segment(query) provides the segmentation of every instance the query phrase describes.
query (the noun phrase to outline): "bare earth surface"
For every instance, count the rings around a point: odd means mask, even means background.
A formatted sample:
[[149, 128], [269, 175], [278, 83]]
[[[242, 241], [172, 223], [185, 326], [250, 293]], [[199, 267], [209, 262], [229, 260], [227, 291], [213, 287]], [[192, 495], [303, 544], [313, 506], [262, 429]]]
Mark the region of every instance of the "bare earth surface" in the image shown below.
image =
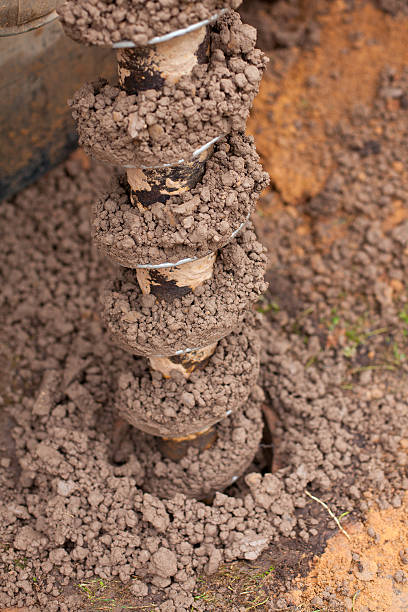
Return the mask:
[[[110, 344], [99, 319], [98, 292], [110, 269], [91, 247], [89, 228], [89, 208], [103, 189], [106, 171], [78, 155], [0, 208], [0, 263], [3, 282], [0, 297], [0, 566], [0, 610], [12, 606], [34, 611], [115, 610], [251, 610], [400, 612], [408, 610], [408, 532], [406, 527], [408, 444], [407, 376], [408, 366], [408, 217], [407, 158], [408, 126], [407, 15], [398, 1], [248, 2], [243, 16], [261, 26], [260, 41], [269, 51], [271, 62], [249, 125], [273, 185], [264, 195], [255, 220], [261, 240], [269, 247], [268, 292], [257, 308], [263, 322], [259, 331], [263, 344], [261, 386], [265, 394], [264, 411], [268, 427], [256, 462], [245, 476], [210, 505], [181, 499], [164, 504], [143, 492], [143, 470], [128, 434], [124, 436], [113, 409], [117, 376], [132, 365], [132, 358]], [[253, 561], [251, 542], [260, 558]]]

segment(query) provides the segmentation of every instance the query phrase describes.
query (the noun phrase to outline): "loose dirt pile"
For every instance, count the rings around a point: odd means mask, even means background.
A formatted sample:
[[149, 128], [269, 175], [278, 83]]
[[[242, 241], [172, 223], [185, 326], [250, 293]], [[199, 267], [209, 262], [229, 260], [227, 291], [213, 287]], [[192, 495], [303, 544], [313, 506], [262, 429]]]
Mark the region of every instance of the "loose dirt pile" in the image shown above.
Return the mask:
[[[110, 2], [106, 0], [99, 0], [91, 3], [86, 0], [72, 0], [65, 3], [58, 11], [67, 34], [72, 38], [83, 44], [110, 46], [121, 41], [131, 41], [137, 46], [143, 46], [154, 37], [161, 36], [179, 29], [185, 28], [201, 21], [212, 17], [222, 9], [231, 8], [235, 9], [240, 5], [242, 0], [203, 0], [192, 5], [188, 0], [159, 0], [151, 1], [146, 5], [146, 0], [127, 0], [120, 2]], [[185, 10], [181, 11], [179, 7], [185, 5]]]
[[[138, 449], [138, 456], [144, 471], [145, 479], [142, 485], [144, 489], [162, 498], [172, 498], [180, 493], [195, 499], [211, 499], [215, 491], [222, 491], [235, 482], [247, 469], [252, 462], [262, 438], [263, 424], [261, 406], [259, 400], [264, 398], [261, 389], [255, 389], [244, 407], [216, 425], [217, 439], [214, 445], [208, 450], [204, 452], [191, 448], [186, 457], [177, 462], [165, 460], [156, 445], [156, 440], [137, 432], [133, 432], [134, 447]], [[247, 526], [242, 519], [233, 522], [236, 533], [232, 537], [240, 540]], [[248, 549], [259, 547], [259, 541], [247, 541]], [[247, 512], [242, 511], [242, 517], [248, 516]]]
[[[242, 324], [265, 289], [266, 254], [249, 224], [249, 210], [268, 180], [258, 163], [252, 140], [244, 137], [246, 121], [266, 63], [265, 55], [255, 47], [256, 31], [251, 26], [243, 25], [237, 12], [224, 10], [212, 19], [214, 27], [202, 22], [195, 25], [192, 34], [185, 29], [172, 32], [169, 41], [129, 50], [134, 45], [124, 42], [118, 55], [119, 90], [102, 82], [79, 91], [72, 103], [81, 141], [94, 159], [123, 166], [129, 185], [127, 190], [122, 176], [112, 188], [117, 204], [128, 196], [131, 207], [146, 208], [145, 231], [140, 232], [138, 248], [132, 251], [133, 239], [128, 235], [125, 239], [131, 258], [145, 265], [121, 268], [102, 294], [102, 318], [116, 344], [133, 354], [153, 358], [150, 366], [166, 375], [171, 369], [171, 359], [184, 355], [202, 365], [214, 351], [218, 342]], [[238, 411], [224, 411], [222, 421], [210, 431], [192, 432], [193, 442], [181, 438], [152, 440], [151, 434], [140, 433], [133, 447], [139, 451], [142, 470], [136, 481], [144, 490], [171, 499], [177, 492], [197, 500], [209, 498], [233, 483], [254, 460], [263, 432], [262, 405], [254, 398]], [[186, 232], [168, 245], [199, 244], [208, 252], [205, 258], [197, 258], [197, 250], [192, 248], [193, 261], [171, 264], [167, 255], [152, 269], [145, 245], [167, 247], [164, 231], [173, 225], [177, 230], [185, 219], [193, 240], [188, 241]], [[219, 220], [224, 249], [208, 253], [209, 241], [218, 242], [202, 217], [196, 227], [191, 212], [201, 204], [201, 189], [208, 189], [203, 209], [219, 208], [227, 199], [247, 206], [245, 211], [237, 207], [235, 228], [230, 228], [231, 215]], [[207, 172], [207, 184], [196, 188], [206, 171], [205, 163], [214, 151], [215, 143], [225, 161], [231, 148], [230, 167], [219, 175], [225, 189], [223, 199], [207, 188], [212, 174]], [[110, 201], [95, 229], [104, 231], [123, 224], [123, 212]], [[80, 30], [85, 18], [68, 3], [65, 8]], [[139, 15], [142, 21], [151, 8], [153, 29], [159, 5], [148, 5]], [[195, 189], [187, 198], [172, 198], [167, 208], [168, 192], [186, 192]], [[186, 447], [186, 455], [179, 463], [170, 448]], [[124, 13], [113, 10], [110, 18], [120, 26]], [[115, 238], [123, 238], [110, 231], [108, 243], [115, 247]], [[117, 98], [125, 102], [113, 109], [111, 102]], [[255, 160], [256, 183], [249, 174]], [[237, 194], [227, 189], [243, 183]], [[161, 227], [155, 227], [154, 218], [165, 220]], [[143, 229], [136, 216], [133, 230]], [[183, 6], [186, 12], [195, 13], [193, 2], [190, 8]], [[127, 266], [129, 262], [120, 255], [119, 262]], [[183, 211], [179, 219], [174, 218], [178, 208]], [[197, 141], [191, 150], [193, 130]], [[181, 4], [173, 9], [184, 12]], [[101, 87], [109, 97], [105, 101]], [[247, 153], [242, 158], [239, 149]]]
[[[167, 585], [174, 569], [152, 570], [149, 559], [163, 548], [176, 551], [176, 577], [167, 597], [177, 601], [161, 608], [182, 610], [195, 584], [188, 566], [197, 569], [265, 549], [271, 537], [282, 535], [310, 540], [318, 533], [318, 519], [308, 519], [306, 488], [333, 504], [338, 511], [369, 507], [361, 493], [375, 487], [387, 499], [394, 490], [408, 487], [405, 477], [406, 456], [401, 433], [408, 425], [405, 390], [401, 373], [406, 367], [399, 344], [400, 363], [389, 370], [384, 382], [375, 383], [376, 370], [362, 365], [356, 381], [350, 383], [350, 361], [389, 349], [378, 329], [380, 320], [393, 327], [391, 347], [403, 337], [404, 322], [392, 301], [380, 303], [383, 293], [374, 294], [366, 278], [367, 262], [348, 265], [346, 254], [370, 252], [373, 262], [382, 255], [386, 237], [390, 240], [388, 267], [403, 274], [406, 266], [403, 238], [404, 219], [396, 216], [391, 197], [355, 210], [355, 223], [347, 228], [355, 242], [339, 237], [324, 258], [313, 256], [312, 265], [329, 265], [330, 284], [322, 271], [313, 279], [311, 272], [288, 255], [291, 240], [296, 240], [300, 248], [310, 244], [295, 231], [302, 222], [284, 213], [274, 231], [275, 260], [271, 277], [271, 302], [280, 304], [273, 326], [265, 331], [262, 382], [281, 421], [276, 431], [276, 459], [282, 464], [276, 476], [247, 479], [251, 489], [242, 496], [219, 496], [215, 507], [182, 498], [172, 502], [147, 501], [145, 506], [173, 504], [165, 534], [161, 535], [140, 513], [137, 500], [145, 499], [137, 484], [144, 470], [133, 454], [120, 466], [109, 461], [115, 389], [110, 386], [119, 372], [132, 368], [133, 359], [110, 345], [102, 332], [96, 315], [98, 286], [105, 273], [89, 246], [88, 207], [100, 187], [101, 175], [96, 168], [86, 172], [73, 160], [18, 196], [13, 204], [4, 204], [1, 213], [6, 231], [2, 244], [2, 263], [10, 281], [3, 291], [2, 317], [8, 331], [3, 354], [4, 412], [12, 429], [12, 439], [3, 442], [2, 477], [2, 537], [8, 579], [2, 603], [73, 610], [76, 596], [68, 594], [66, 608], [62, 603], [64, 587], [78, 581], [115, 575], [126, 581], [135, 575]], [[381, 137], [381, 159], [350, 152], [355, 166], [371, 170], [370, 185], [382, 180], [405, 145], [405, 109], [386, 110], [388, 98], [380, 97], [372, 120], [387, 117], [388, 137]], [[366, 307], [374, 318], [349, 338], [331, 310], [346, 280], [344, 301], [353, 330]], [[395, 219], [381, 240], [367, 241], [367, 233], [359, 230], [368, 212], [373, 218]], [[348, 186], [361, 190], [364, 184], [346, 164], [341, 205], [356, 206], [357, 198], [344, 197]], [[388, 182], [404, 198], [405, 190], [397, 171]], [[329, 345], [342, 337], [351, 357]], [[286, 287], [278, 265], [278, 261], [288, 261]], [[48, 370], [38, 401], [34, 400], [43, 370]], [[210, 517], [221, 506], [225, 522]], [[310, 312], [311, 304], [323, 309], [320, 317]], [[199, 548], [191, 544], [192, 533], [197, 533]], [[392, 82], [405, 92], [406, 80]], [[380, 85], [380, 93], [389, 82], [389, 75]], [[342, 256], [335, 256], [343, 243]]]
[[[351, 521], [377, 504], [392, 516], [399, 515], [408, 483], [406, 472], [408, 457], [407, 362], [408, 304], [405, 280], [408, 266], [407, 119], [408, 73], [401, 71], [399, 55], [375, 82], [373, 104], [359, 105], [337, 122], [324, 126], [334, 167], [321, 193], [294, 206], [277, 192], [266, 195], [256, 224], [270, 248], [269, 294], [260, 307], [264, 317], [261, 384], [266, 394], [265, 415], [277, 424], [273, 437], [274, 457], [271, 475], [261, 452], [245, 477], [206, 505], [180, 496], [165, 502], [141, 489], [145, 471], [136, 457], [133, 443], [127, 442], [119, 454], [115, 439], [118, 426], [113, 408], [117, 392], [113, 384], [120, 372], [139, 368], [133, 358], [110, 344], [98, 318], [98, 291], [107, 271], [89, 243], [89, 207], [100, 191], [107, 170], [96, 167], [84, 168], [73, 159], [0, 208], [1, 226], [0, 265], [7, 282], [1, 292], [0, 374], [2, 402], [0, 413], [0, 532], [2, 573], [6, 578], [0, 592], [0, 605], [27, 605], [30, 610], [83, 611], [86, 607], [77, 585], [99, 594], [88, 604], [100, 607], [106, 584], [116, 584], [126, 605], [148, 604], [161, 610], [241, 610], [246, 594], [224, 602], [197, 588], [197, 576], [215, 571], [220, 563], [240, 558], [250, 560], [268, 549], [272, 566], [280, 550], [292, 546], [298, 554], [278, 570], [272, 596], [265, 583], [264, 609], [295, 609], [300, 603], [329, 610], [344, 610], [349, 597], [356, 612], [389, 612], [388, 601], [371, 598], [365, 577], [377, 576], [379, 557], [373, 558], [367, 544], [359, 543], [366, 555], [352, 560], [350, 580], [342, 596], [336, 576], [316, 571], [304, 594], [289, 592], [288, 567], [299, 567], [301, 554], [322, 549], [327, 530], [337, 529], [326, 509], [306, 495], [306, 490], [327, 503], [337, 517], [348, 511]], [[404, 594], [403, 557], [388, 545], [378, 523], [370, 524], [373, 541], [384, 542], [384, 574], [393, 576], [393, 588]], [[351, 534], [354, 554], [359, 533], [344, 525]], [[337, 559], [343, 573], [348, 553]], [[364, 592], [352, 602], [361, 582], [365, 582]], [[354, 15], [343, 7], [344, 17]]]

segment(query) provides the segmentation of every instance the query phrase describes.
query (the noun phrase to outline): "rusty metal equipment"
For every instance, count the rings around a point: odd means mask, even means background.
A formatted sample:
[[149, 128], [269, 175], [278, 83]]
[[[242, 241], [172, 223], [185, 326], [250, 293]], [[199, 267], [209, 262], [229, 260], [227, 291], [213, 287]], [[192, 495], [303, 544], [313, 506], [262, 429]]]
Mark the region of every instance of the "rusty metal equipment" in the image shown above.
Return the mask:
[[56, 10], [58, 3], [54, 0], [28, 0], [21, 2], [21, 0], [1, 0], [0, 5], [0, 36], [11, 36], [33, 30], [48, 24], [57, 19], [58, 17]]
[[77, 145], [76, 129], [66, 102], [84, 80], [90, 79], [101, 69], [113, 78], [116, 70], [113, 51], [105, 49], [86, 48], [73, 42], [65, 36], [56, 14], [57, 0], [0, 0], [0, 200], [11, 195], [26, 186], [65, 158]]

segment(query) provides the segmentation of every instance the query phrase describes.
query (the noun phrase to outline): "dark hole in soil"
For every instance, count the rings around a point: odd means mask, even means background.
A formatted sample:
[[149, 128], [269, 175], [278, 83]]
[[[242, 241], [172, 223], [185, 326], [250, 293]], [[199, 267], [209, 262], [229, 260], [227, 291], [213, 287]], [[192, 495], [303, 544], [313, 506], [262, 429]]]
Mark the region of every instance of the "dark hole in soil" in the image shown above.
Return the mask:
[[[277, 470], [284, 466], [283, 457], [279, 455], [279, 443], [274, 434], [278, 420], [277, 416], [273, 410], [271, 405], [267, 400], [263, 406], [263, 417], [264, 425], [263, 436], [256, 455], [253, 461], [244, 474], [243, 474], [222, 493], [232, 497], [244, 497], [249, 491], [244, 479], [247, 474], [255, 472], [259, 473], [263, 475]], [[109, 462], [116, 467], [120, 467], [128, 463], [130, 457], [134, 451], [134, 443], [132, 439], [132, 427], [118, 418], [113, 427], [111, 448], [109, 454]], [[209, 497], [200, 501], [208, 505], [213, 505], [214, 497]], [[175, 517], [170, 515], [171, 521]]]
[[113, 424], [111, 449], [109, 451], [109, 460], [110, 464], [116, 467], [120, 467], [124, 465], [128, 462], [133, 449], [131, 438], [131, 426], [124, 421], [118, 418]]
[[128, 462], [128, 457], [126, 458], [122, 457], [121, 459], [116, 459], [116, 455], [115, 457], [111, 456], [111, 458], [110, 463], [115, 466], [118, 467], [120, 467], [124, 465]]
[[248, 493], [249, 489], [246, 484], [244, 479], [247, 474], [257, 472], [263, 475], [273, 472], [281, 468], [285, 465], [279, 452], [279, 442], [274, 434], [278, 420], [277, 416], [268, 402], [263, 405], [263, 413], [264, 427], [263, 436], [258, 451], [254, 460], [244, 474], [234, 483], [223, 492], [227, 495], [233, 497], [242, 497]]
[[75, 543], [73, 542], [69, 539], [68, 539], [64, 541], [63, 547], [68, 554], [70, 554], [75, 547]]

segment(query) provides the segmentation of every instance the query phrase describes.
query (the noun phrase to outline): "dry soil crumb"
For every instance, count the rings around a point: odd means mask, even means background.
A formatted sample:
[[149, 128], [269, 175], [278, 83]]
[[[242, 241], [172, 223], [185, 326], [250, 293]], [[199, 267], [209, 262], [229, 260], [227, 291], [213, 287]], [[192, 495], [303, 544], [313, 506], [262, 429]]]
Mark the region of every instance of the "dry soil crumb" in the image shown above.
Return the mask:
[[259, 375], [259, 344], [252, 314], [246, 318], [242, 327], [219, 342], [215, 353], [204, 369], [197, 369], [187, 380], [175, 370], [168, 380], [158, 372], [151, 371], [144, 360], [138, 360], [132, 370], [122, 374], [119, 379], [119, 385], [117, 407], [120, 414], [125, 420], [138, 428], [149, 433], [166, 437], [187, 435], [199, 431], [204, 431], [227, 415], [244, 405]]
[[[363, 313], [361, 291], [373, 317], [371, 330], [394, 324], [394, 342], [399, 342], [405, 324], [393, 302], [384, 302], [381, 311], [376, 309], [384, 293], [374, 293], [366, 261], [353, 258], [371, 248], [371, 258], [385, 269], [388, 278], [404, 277], [407, 265], [404, 249], [406, 196], [404, 175], [395, 170], [395, 153], [406, 145], [406, 111], [392, 102], [392, 110], [384, 111], [391, 98], [378, 97], [378, 113], [386, 119], [389, 134], [381, 139], [381, 169], [378, 156], [351, 152], [350, 165], [344, 165], [344, 185], [337, 192], [337, 207], [352, 206], [354, 223], [318, 256], [309, 236], [297, 231], [303, 220], [284, 210], [278, 222], [262, 219], [262, 226], [270, 228], [273, 247], [271, 296], [273, 324], [263, 332], [262, 383], [280, 419], [275, 436], [275, 475], [249, 477], [244, 495], [219, 495], [212, 507], [180, 497], [174, 502], [163, 502], [169, 525], [159, 499], [142, 494], [143, 470], [135, 455], [122, 465], [112, 465], [109, 451], [112, 436], [117, 377], [135, 366], [132, 357], [110, 345], [97, 317], [98, 290], [107, 273], [91, 248], [87, 218], [90, 203], [98, 196], [105, 170], [84, 171], [72, 160], [0, 208], [3, 232], [0, 254], [3, 273], [10, 281], [2, 288], [1, 316], [7, 333], [2, 344], [2, 411], [10, 416], [12, 447], [1, 446], [0, 481], [2, 503], [0, 537], [8, 547], [1, 559], [8, 576], [0, 597], [1, 605], [25, 605], [34, 610], [84, 610], [68, 586], [88, 579], [118, 577], [126, 583], [139, 573], [143, 582], [133, 589], [145, 597], [131, 601], [163, 601], [159, 585], [168, 584], [150, 558], [161, 548], [176, 551], [178, 569], [164, 597], [172, 600], [162, 610], [188, 610], [196, 580], [192, 571], [215, 570], [220, 562], [245, 557], [251, 559], [268, 546], [268, 541], [284, 536], [312, 542], [316, 532], [330, 520], [324, 512], [316, 517], [310, 514], [313, 505], [304, 494], [306, 488], [329, 503], [338, 515], [347, 510], [366, 510], [370, 502], [361, 492], [374, 487], [385, 500], [394, 498], [394, 490], [406, 488], [406, 442], [403, 432], [408, 428], [404, 361], [383, 384], [379, 371], [369, 370], [350, 376], [350, 360], [342, 349], [355, 346], [331, 311], [335, 304], [353, 317], [349, 329], [354, 329]], [[363, 194], [362, 186], [391, 184], [403, 203], [397, 206], [391, 196], [373, 197], [369, 205], [350, 195], [351, 179]], [[381, 350], [381, 334], [359, 342], [353, 359], [366, 358], [366, 347]], [[54, 376], [48, 375], [41, 390], [41, 380], [46, 369], [62, 373], [60, 387], [44, 402]], [[379, 90], [393, 86], [405, 91], [407, 82], [385, 74]], [[327, 235], [327, 218], [315, 217], [317, 237]], [[381, 241], [370, 232], [374, 219], [380, 219], [380, 227]], [[310, 306], [320, 307], [323, 323], [319, 329]], [[367, 183], [357, 176], [362, 164], [371, 178]], [[347, 343], [337, 350], [334, 340], [345, 337]], [[354, 128], [360, 130], [366, 141], [365, 121]], [[306, 249], [300, 266], [298, 247]], [[335, 302], [343, 291], [344, 306]], [[386, 238], [391, 241], [385, 253], [382, 249]], [[354, 387], [351, 391], [343, 388], [345, 380]], [[33, 587], [32, 576], [37, 577], [40, 587]], [[309, 264], [319, 270], [314, 277]]]
[[[190, 597], [197, 587], [196, 572], [215, 571], [222, 559], [253, 558], [273, 540], [277, 551], [288, 541], [299, 545], [299, 557], [313, 550], [323, 530], [337, 528], [324, 509], [305, 495], [305, 488], [328, 503], [337, 516], [351, 510], [351, 518], [378, 502], [383, 509], [392, 504], [397, 513], [407, 482], [407, 313], [406, 280], [408, 268], [407, 117], [408, 76], [388, 68], [375, 89], [375, 106], [357, 107], [349, 119], [330, 131], [337, 167], [321, 195], [298, 208], [281, 205], [274, 194], [262, 204], [263, 216], [258, 224], [271, 246], [270, 294], [261, 308], [273, 321], [263, 334], [261, 383], [279, 418], [274, 438], [274, 475], [254, 474], [217, 497], [212, 507], [182, 498], [163, 502], [142, 492], [143, 472], [135, 457], [121, 465], [112, 465], [108, 451], [114, 429], [115, 380], [134, 366], [134, 359], [109, 344], [98, 319], [97, 295], [107, 271], [91, 248], [87, 218], [89, 205], [98, 197], [105, 172], [93, 167], [89, 173], [71, 161], [1, 207], [0, 266], [6, 280], [1, 289], [0, 381], [2, 394], [0, 443], [0, 535], [4, 581], [0, 588], [1, 606], [27, 606], [31, 612], [85, 610], [84, 600], [73, 591], [77, 584], [111, 576], [132, 586], [127, 605], [156, 603], [159, 610], [177, 612], [194, 607], [208, 612], [208, 605]], [[392, 551], [394, 591], [404, 591], [404, 568]], [[351, 579], [372, 575], [363, 558], [361, 569], [353, 559]], [[313, 592], [327, 609], [330, 600], [323, 573], [322, 589]], [[285, 593], [287, 575], [284, 567], [278, 578]], [[372, 542], [385, 525], [372, 524]], [[400, 561], [407, 557], [402, 532]], [[275, 609], [288, 607], [271, 595]], [[376, 492], [376, 501], [362, 494], [369, 489]], [[173, 551], [177, 558], [177, 573], [169, 578], [175, 569]], [[398, 69], [401, 57], [393, 46]]]
[[126, 267], [136, 267], [141, 264], [159, 264], [165, 262], [175, 262], [190, 257], [202, 257], [228, 244], [233, 233], [239, 229], [253, 211], [260, 191], [267, 185], [268, 175], [262, 171], [252, 138], [235, 132], [223, 142], [216, 145], [216, 150], [206, 165], [206, 171], [200, 183], [188, 193], [170, 197], [165, 203], [158, 202], [142, 211], [131, 204], [125, 177], [116, 179], [107, 194], [98, 201], [94, 209], [93, 238], [101, 251], [115, 261]]
[[208, 499], [217, 491], [223, 490], [236, 481], [252, 463], [262, 438], [263, 424], [261, 406], [263, 395], [262, 389], [257, 388], [242, 409], [221, 421], [215, 427], [217, 434], [217, 440], [211, 448], [201, 452], [196, 449], [190, 449], [186, 457], [178, 462], [163, 458], [155, 443], [157, 440], [135, 431], [133, 437], [136, 453], [145, 472], [144, 489], [158, 496], [171, 498], [182, 492], [189, 498]]
[[256, 47], [256, 30], [251, 26], [242, 23], [237, 13], [228, 13], [213, 26], [211, 34], [211, 52], [209, 64], [196, 65], [190, 76], [184, 77], [173, 86], [166, 85], [159, 91], [151, 89], [132, 96], [104, 81], [86, 85], [76, 93], [71, 103], [74, 117], [77, 121], [81, 144], [89, 154], [97, 159], [111, 164], [124, 165], [156, 165], [190, 159], [194, 151], [216, 138], [234, 130], [245, 131], [246, 121], [266, 64], [266, 56]]
[[112, 2], [105, 0], [98, 0], [91, 2], [87, 0], [66, 0], [58, 10], [66, 35], [83, 44], [110, 46], [120, 41], [130, 41], [139, 46], [146, 45], [150, 39], [184, 28], [209, 18], [213, 16], [222, 9], [229, 8], [238, 8], [242, 0], [203, 0], [199, 2], [188, 0], [156, 0], [147, 2], [143, 0], [116, 0]]
[[214, 276], [192, 292], [170, 302], [156, 300], [153, 295], [144, 295], [139, 287], [134, 270], [126, 268], [119, 269], [114, 280], [107, 286], [102, 296], [103, 318], [112, 336], [113, 341], [132, 353], [145, 356], [156, 355], [173, 355], [180, 350], [200, 348], [216, 342], [234, 331], [251, 307], [265, 290], [267, 286], [263, 280], [266, 263], [265, 249], [257, 240], [251, 224], [241, 232], [236, 240], [220, 250], [214, 266]]

